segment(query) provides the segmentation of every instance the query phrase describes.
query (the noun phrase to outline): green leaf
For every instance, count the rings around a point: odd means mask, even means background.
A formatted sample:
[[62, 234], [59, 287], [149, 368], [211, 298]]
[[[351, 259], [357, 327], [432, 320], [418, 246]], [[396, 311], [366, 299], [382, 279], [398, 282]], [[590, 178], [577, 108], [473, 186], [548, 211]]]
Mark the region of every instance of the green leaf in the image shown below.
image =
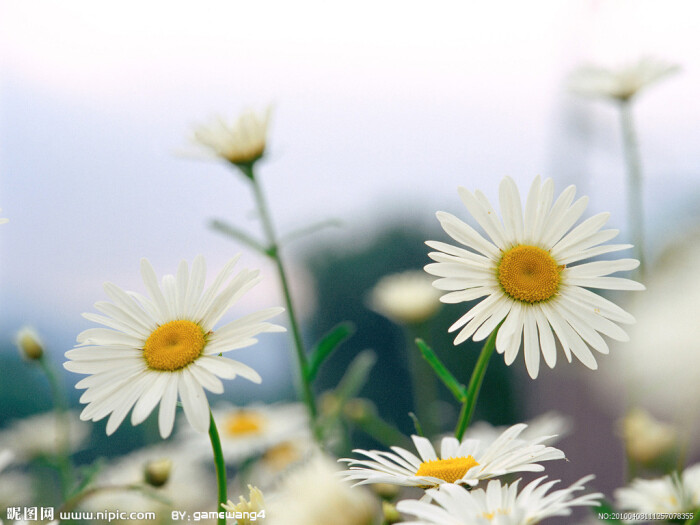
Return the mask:
[[325, 334], [312, 350], [309, 358], [307, 371], [306, 372], [308, 381], [311, 382], [315, 379], [320, 367], [323, 363], [337, 348], [340, 344], [354, 334], [355, 328], [353, 324], [349, 322], [343, 322], [334, 327], [332, 330]]
[[417, 417], [413, 412], [409, 412], [408, 415], [411, 418], [417, 435], [424, 437], [424, 433], [422, 427], [418, 418]]
[[335, 393], [342, 403], [352, 398], [356, 397], [367, 382], [372, 368], [376, 362], [377, 358], [373, 350], [367, 349], [360, 352], [352, 361], [349, 365], [344, 375], [336, 388]]
[[326, 228], [331, 227], [340, 227], [344, 224], [338, 219], [329, 219], [312, 224], [293, 231], [282, 237], [279, 242], [280, 245], [285, 245], [291, 241], [301, 238]]
[[604, 523], [619, 524], [623, 523], [622, 521], [613, 517], [613, 516], [621, 514], [613, 508], [612, 504], [605, 500], [601, 500], [599, 506], [595, 507], [590, 507], [591, 511], [595, 516], [598, 520]]
[[211, 228], [232, 238], [240, 241], [248, 246], [265, 255], [269, 255], [269, 250], [263, 244], [244, 232], [233, 226], [217, 219], [213, 219], [210, 223]]
[[458, 402], [463, 403], [466, 399], [466, 393], [465, 386], [457, 381], [457, 380], [449, 371], [440, 360], [434, 352], [422, 339], [418, 338], [416, 342], [424, 359], [428, 362], [440, 379], [451, 392]]

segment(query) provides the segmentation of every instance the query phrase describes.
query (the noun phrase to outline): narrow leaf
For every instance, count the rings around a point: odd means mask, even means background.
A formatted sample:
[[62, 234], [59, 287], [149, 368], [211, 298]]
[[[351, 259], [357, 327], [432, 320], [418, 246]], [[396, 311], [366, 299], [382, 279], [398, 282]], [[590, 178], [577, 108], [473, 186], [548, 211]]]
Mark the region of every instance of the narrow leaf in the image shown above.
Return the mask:
[[265, 255], [268, 255], [268, 249], [263, 244], [244, 232], [233, 226], [217, 219], [213, 219], [210, 223], [211, 228], [232, 238], [240, 241], [248, 246]]
[[356, 397], [357, 395], [367, 382], [372, 368], [376, 362], [377, 358], [375, 352], [369, 349], [366, 349], [359, 353], [348, 366], [347, 370], [336, 388], [335, 392], [338, 397], [343, 403], [349, 399]]
[[465, 386], [458, 382], [456, 378], [449, 371], [440, 360], [431, 348], [421, 339], [416, 339], [416, 343], [418, 346], [424, 359], [428, 362], [440, 379], [451, 392], [458, 402], [463, 403], [466, 398]]
[[343, 224], [339, 219], [331, 219], [322, 221], [293, 231], [283, 236], [280, 240], [279, 245], [285, 245], [291, 241], [301, 238], [326, 228], [331, 227], [341, 227]]
[[309, 359], [307, 371], [307, 376], [309, 383], [315, 379], [320, 367], [327, 358], [337, 349], [339, 345], [351, 336], [355, 332], [355, 328], [353, 324], [349, 322], [344, 322], [337, 325], [331, 330], [325, 334], [312, 350]]

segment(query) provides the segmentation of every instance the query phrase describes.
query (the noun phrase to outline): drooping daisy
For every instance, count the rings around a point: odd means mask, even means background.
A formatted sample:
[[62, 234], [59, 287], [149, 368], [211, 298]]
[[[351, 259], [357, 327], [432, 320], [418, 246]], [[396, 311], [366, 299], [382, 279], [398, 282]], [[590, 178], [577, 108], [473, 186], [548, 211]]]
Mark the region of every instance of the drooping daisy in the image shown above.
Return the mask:
[[194, 141], [207, 149], [216, 156], [240, 167], [250, 166], [263, 156], [266, 146], [267, 130], [270, 114], [270, 107], [264, 113], [258, 114], [252, 111], [247, 111], [240, 115], [236, 123], [229, 123], [219, 117], [214, 120], [209, 124], [200, 126], [195, 129], [193, 135]]
[[680, 475], [674, 474], [654, 479], [634, 479], [629, 486], [617, 489], [614, 494], [618, 508], [623, 510], [641, 513], [664, 512], [687, 512], [692, 511], [700, 507], [700, 463], [685, 469]]
[[[567, 418], [555, 412], [547, 412], [532, 419], [527, 422], [527, 428], [520, 434], [519, 438], [527, 441], [535, 439], [541, 436], [550, 436], [543, 443], [551, 445], [567, 434], [571, 426], [571, 421]], [[494, 442], [502, 432], [507, 428], [503, 426], [494, 426], [484, 421], [478, 421], [469, 425], [464, 435], [465, 438], [474, 439], [484, 442]]]
[[249, 346], [257, 342], [256, 335], [265, 332], [279, 332], [285, 329], [264, 321], [282, 312], [282, 308], [268, 308], [214, 328], [223, 315], [242, 295], [259, 282], [258, 272], [245, 269], [232, 276], [238, 256], [228, 262], [209, 288], [204, 289], [206, 270], [204, 257], [197, 256], [190, 272], [186, 260], [180, 263], [176, 276], [166, 275], [159, 286], [155, 272], [146, 258], [141, 261], [141, 272], [149, 297], [133, 292], [126, 292], [111, 283], [105, 283], [105, 291], [114, 303], [98, 302], [94, 307], [105, 315], [84, 314], [85, 318], [107, 327], [89, 329], [79, 334], [77, 347], [65, 354], [69, 360], [63, 365], [68, 371], [90, 375], [76, 384], [77, 389], [86, 389], [79, 401], [87, 404], [80, 419], [96, 421], [110, 415], [106, 428], [108, 436], [116, 430], [133, 406], [131, 421], [133, 425], [140, 424], [160, 402], [158, 423], [161, 436], [165, 439], [172, 432], [177, 400], [181, 400], [187, 420], [198, 432], [207, 432], [209, 428], [209, 405], [204, 389], [217, 393], [223, 393], [223, 385], [219, 378], [230, 379], [240, 376], [259, 384], [261, 379], [256, 371], [242, 363], [220, 356], [221, 353]]
[[584, 484], [594, 477], [587, 476], [567, 488], [548, 493], [557, 480], [542, 483], [547, 477], [539, 478], [528, 484], [518, 493], [519, 480], [509, 485], [503, 485], [497, 480], [490, 481], [486, 489], [476, 489], [469, 491], [462, 487], [454, 485], [445, 486], [438, 490], [432, 489], [427, 491], [437, 505], [415, 500], [405, 500], [398, 503], [397, 507], [399, 511], [416, 517], [416, 521], [406, 521], [404, 525], [533, 525], [548, 517], [570, 515], [574, 506], [598, 506], [603, 494], [595, 493], [574, 497], [574, 493], [584, 489]]
[[[271, 405], [255, 404], [243, 407], [238, 407], [227, 404], [218, 405], [212, 411], [218, 430], [225, 459], [227, 463], [235, 464], [250, 458], [264, 453], [282, 443], [297, 439], [303, 439], [311, 443], [313, 442], [307, 409], [302, 403], [288, 403]], [[203, 449], [203, 453], [209, 452]]]
[[438, 487], [447, 484], [461, 484], [474, 486], [481, 480], [516, 472], [535, 472], [544, 470], [538, 462], [565, 458], [564, 453], [560, 450], [540, 443], [552, 436], [545, 436], [528, 441], [523, 440], [518, 437], [528, 425], [518, 424], [509, 428], [490, 444], [471, 439], [465, 439], [460, 443], [455, 437], [443, 437], [439, 456], [429, 440], [425, 437], [411, 436], [420, 458], [408, 451], [399, 447], [392, 447], [393, 452], [353, 450], [371, 460], [341, 459], [351, 466], [343, 475], [346, 480], [357, 481], [357, 484], [384, 483], [425, 488]]
[[433, 316], [440, 308], [439, 293], [431, 284], [430, 279], [420, 270], [410, 270], [399, 273], [388, 275], [382, 278], [371, 291], [368, 298], [368, 304], [371, 309], [397, 323], [404, 324], [415, 324], [426, 320]]
[[523, 212], [517, 188], [513, 180], [507, 176], [500, 184], [499, 194], [503, 223], [499, 218], [484, 194], [477, 190], [474, 194], [460, 186], [459, 194], [464, 204], [490, 238], [489, 241], [470, 226], [451, 214], [438, 211], [437, 216], [447, 234], [469, 249], [435, 241], [426, 241], [427, 245], [439, 251], [428, 254], [435, 262], [424, 267], [427, 272], [440, 278], [433, 283], [436, 288], [449, 292], [440, 299], [446, 303], [458, 303], [486, 297], [450, 327], [449, 332], [460, 330], [454, 345], [471, 338], [476, 341], [485, 340], [502, 321], [496, 340], [496, 350], [503, 355], [508, 366], [514, 361], [522, 343], [528, 373], [533, 379], [538, 376], [541, 352], [548, 366], [555, 367], [556, 360], [555, 333], [569, 362], [574, 355], [589, 368], [596, 369], [597, 363], [589, 347], [605, 354], [610, 350], [600, 333], [624, 342], [629, 336], [615, 323], [634, 323], [634, 318], [612, 302], [592, 292], [587, 288], [617, 290], [643, 290], [644, 286], [628, 279], [608, 275], [636, 268], [639, 263], [635, 258], [581, 263], [585, 259], [631, 247], [625, 244], [607, 245], [603, 244], [617, 235], [618, 230], [601, 230], [610, 214], [601, 212], [571, 229], [586, 208], [587, 198], [583, 197], [574, 202], [575, 186], [570, 186], [554, 201], [554, 185], [550, 178], [541, 183], [539, 175], [531, 186]]
[[596, 65], [585, 65], [572, 72], [568, 80], [569, 87], [572, 92], [589, 97], [601, 97], [624, 101], [628, 100], [647, 87], [680, 70], [678, 65], [659, 59], [648, 57], [644, 57], [635, 62], [628, 63], [617, 67], [607, 67]]

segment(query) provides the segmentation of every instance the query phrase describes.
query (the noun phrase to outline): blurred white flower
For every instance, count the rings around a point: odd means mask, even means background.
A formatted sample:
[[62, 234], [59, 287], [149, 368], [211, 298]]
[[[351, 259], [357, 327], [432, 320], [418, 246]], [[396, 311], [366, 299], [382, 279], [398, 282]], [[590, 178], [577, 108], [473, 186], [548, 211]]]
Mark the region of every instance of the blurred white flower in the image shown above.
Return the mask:
[[368, 304], [371, 309], [393, 321], [400, 324], [413, 324], [425, 321], [430, 318], [437, 312], [441, 305], [439, 299], [441, 293], [432, 286], [432, 281], [423, 271], [417, 270], [398, 273], [385, 276], [374, 286], [368, 297]]
[[697, 408], [700, 403], [700, 381], [697, 376], [700, 365], [700, 307], [700, 274], [697, 270], [697, 262], [700, 258], [700, 230], [679, 240], [664, 251], [651, 269], [647, 280], [648, 290], [643, 299], [632, 301], [628, 307], [639, 322], [630, 329], [630, 343], [617, 346], [614, 357], [599, 378], [606, 383], [600, 390], [612, 391], [614, 396], [620, 396], [619, 388], [626, 385], [634, 402], [669, 420], [697, 421]]
[[16, 459], [14, 453], [10, 450], [0, 450], [0, 511], [4, 516], [4, 509], [23, 505], [31, 502], [32, 488], [30, 479], [26, 474], [16, 471], [12, 471], [6, 468]]
[[[554, 412], [547, 412], [527, 422], [527, 428], [520, 434], [519, 438], [528, 441], [546, 436], [550, 436], [540, 442], [551, 445], [566, 435], [569, 431], [571, 427], [571, 419]], [[494, 441], [508, 428], [504, 426], [496, 427], [484, 421], [479, 421], [469, 425], [464, 435], [464, 439], [475, 439], [485, 443], [489, 443]]]
[[472, 439], [464, 439], [461, 443], [455, 437], [444, 437], [441, 441], [440, 456], [427, 438], [413, 435], [412, 439], [421, 458], [400, 447], [392, 447], [393, 453], [374, 450], [370, 451], [358, 450], [352, 451], [367, 456], [371, 460], [341, 459], [351, 467], [344, 474], [344, 479], [362, 484], [373, 483], [385, 483], [423, 488], [438, 487], [448, 484], [461, 484], [474, 486], [481, 480], [516, 472], [535, 472], [545, 470], [538, 462], [565, 458], [561, 450], [541, 444], [548, 436], [537, 437], [531, 440], [520, 439], [520, 434], [527, 428], [526, 424], [517, 424], [507, 429], [495, 441], [483, 442]]
[[193, 139], [196, 143], [210, 151], [214, 155], [238, 166], [250, 166], [263, 156], [266, 147], [267, 131], [271, 111], [269, 106], [263, 113], [259, 114], [253, 111], [249, 110], [241, 114], [235, 123], [230, 123], [219, 117], [212, 120], [209, 124], [198, 126], [193, 133]]
[[[216, 406], [212, 411], [218, 430], [225, 461], [230, 464], [237, 464], [249, 458], [263, 454], [277, 446], [297, 439], [312, 443], [308, 410], [303, 403], [286, 403], [268, 405], [256, 404], [240, 407], [224, 403]], [[193, 438], [193, 433], [184, 428], [186, 437]], [[210, 455], [211, 451], [203, 450], [202, 452]]]
[[610, 349], [601, 334], [621, 342], [629, 338], [617, 323], [633, 324], [634, 318], [618, 306], [588, 289], [619, 290], [643, 290], [644, 286], [630, 279], [609, 276], [618, 272], [635, 269], [640, 263], [635, 258], [581, 262], [590, 258], [632, 247], [624, 244], [604, 244], [618, 234], [618, 230], [601, 230], [611, 214], [600, 213], [573, 227], [588, 205], [586, 196], [573, 202], [576, 189], [571, 185], [555, 200], [552, 178], [541, 183], [539, 175], [532, 184], [523, 209], [517, 187], [511, 177], [505, 177], [499, 185], [499, 198], [503, 222], [499, 219], [485, 195], [477, 190], [474, 194], [462, 187], [458, 188], [461, 200], [491, 240], [484, 237], [469, 225], [449, 213], [438, 212], [437, 217], [446, 233], [465, 248], [428, 240], [427, 245], [439, 251], [428, 253], [435, 262], [424, 267], [427, 273], [440, 277], [433, 286], [447, 292], [440, 300], [446, 303], [461, 303], [483, 298], [449, 328], [450, 332], [459, 331], [454, 343], [459, 344], [470, 338], [475, 341], [485, 340], [500, 325], [495, 343], [496, 352], [503, 354], [507, 365], [514, 361], [522, 346], [527, 370], [532, 379], [538, 376], [541, 354], [549, 368], [555, 367], [557, 356], [555, 333], [569, 362], [575, 356], [589, 369], [597, 369], [597, 362], [590, 348], [606, 355]]
[[593, 493], [574, 497], [574, 493], [585, 489], [584, 484], [594, 477], [587, 476], [565, 489], [549, 492], [550, 488], [559, 481], [543, 482], [547, 477], [539, 478], [528, 484], [518, 493], [519, 480], [510, 485], [503, 485], [497, 480], [490, 481], [485, 489], [476, 489], [469, 491], [460, 486], [450, 485], [437, 490], [433, 489], [427, 491], [437, 506], [424, 501], [405, 500], [398, 503], [397, 508], [400, 512], [414, 515], [418, 520], [403, 522], [408, 525], [533, 525], [548, 517], [570, 515], [574, 506], [598, 506], [603, 494]]
[[[100, 472], [96, 487], [109, 487], [104, 490], [98, 490], [81, 504], [81, 509], [94, 511], [115, 510], [134, 512], [154, 511], [159, 515], [170, 515], [169, 510], [174, 509], [191, 512], [195, 511], [208, 510], [216, 500], [216, 486], [213, 474], [197, 460], [191, 447], [175, 443], [167, 442], [137, 450], [117, 459]], [[148, 485], [146, 478], [149, 465], [168, 459], [172, 463], [167, 482], [158, 488]], [[145, 492], [137, 490], [117, 490], [113, 486], [138, 485], [143, 486], [148, 493], [156, 495], [156, 498], [147, 496]], [[144, 524], [153, 522], [143, 521]]]
[[[26, 462], [40, 457], [60, 454], [65, 447], [69, 452], [77, 451], [85, 442], [91, 431], [91, 426], [80, 420], [76, 411], [68, 411], [63, 418], [52, 411], [26, 417], [15, 421], [7, 428], [0, 433], [0, 447], [10, 447], [18, 461]], [[65, 435], [68, 439], [68, 444], [62, 443]], [[62, 425], [67, 424], [67, 429]]]
[[676, 442], [678, 436], [676, 429], [672, 426], [661, 422], [655, 419], [647, 412], [638, 408], [630, 411], [623, 419], [620, 426], [621, 434], [624, 441], [627, 454], [634, 460], [643, 463], [647, 463], [657, 458], [671, 449]]
[[220, 395], [225, 390], [220, 379], [233, 379], [238, 375], [256, 383], [262, 382], [259, 374], [247, 365], [219, 355], [255, 344], [259, 333], [286, 331], [283, 327], [265, 321], [285, 310], [281, 308], [268, 308], [237, 319], [215, 329], [222, 316], [248, 291], [260, 281], [259, 271], [246, 269], [233, 276], [235, 265], [240, 256], [232, 258], [217, 276], [211, 286], [205, 289], [206, 267], [204, 257], [196, 256], [190, 273], [186, 260], [180, 262], [176, 276], [166, 275], [160, 284], [153, 268], [147, 259], [141, 260], [141, 272], [149, 297], [137, 293], [124, 291], [112, 283], [105, 283], [105, 291], [114, 302], [97, 302], [95, 308], [106, 315], [87, 313], [83, 317], [104, 326], [86, 330], [78, 335], [78, 346], [64, 355], [69, 359], [64, 365], [67, 370], [89, 376], [76, 383], [76, 389], [86, 389], [79, 400], [86, 405], [80, 419], [97, 421], [109, 415], [105, 431], [110, 435], [120, 426], [132, 408], [131, 424], [141, 424], [160, 403], [158, 420], [160, 435], [167, 439], [173, 428], [177, 400], [181, 400], [186, 419], [197, 432], [206, 433], [210, 426], [210, 408], [204, 389]]
[[628, 100], [647, 87], [680, 70], [679, 65], [649, 57], [645, 57], [633, 63], [628, 63], [614, 68], [610, 68], [596, 65], [585, 65], [572, 72], [568, 79], [569, 89], [573, 92], [584, 96], [610, 98], [623, 101]]
[[700, 506], [700, 463], [685, 469], [680, 475], [675, 474], [655, 479], [634, 479], [628, 486], [616, 490], [614, 494], [618, 508], [623, 510], [635, 512], [687, 512], [695, 510]]
[[350, 486], [342, 481], [338, 476], [339, 469], [336, 463], [328, 457], [319, 453], [290, 472], [281, 483], [279, 492], [268, 500], [269, 513], [264, 523], [272, 525], [367, 525], [374, 523], [379, 511], [379, 505], [376, 499], [365, 489]]

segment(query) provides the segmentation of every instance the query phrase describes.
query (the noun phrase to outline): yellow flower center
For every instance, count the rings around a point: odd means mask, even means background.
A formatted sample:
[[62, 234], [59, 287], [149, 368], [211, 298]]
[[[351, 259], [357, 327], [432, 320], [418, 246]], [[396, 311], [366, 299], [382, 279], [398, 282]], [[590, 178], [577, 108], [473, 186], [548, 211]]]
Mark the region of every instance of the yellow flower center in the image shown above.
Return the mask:
[[496, 515], [506, 515], [510, 514], [510, 510], [508, 509], [504, 510], [500, 508], [492, 512], [486, 512], [482, 513], [482, 516], [490, 521], [493, 520]]
[[205, 333], [199, 325], [191, 321], [185, 320], [175, 320], [160, 326], [150, 334], [144, 346], [143, 351], [144, 358], [151, 369], [163, 371], [174, 371], [184, 368], [196, 360], [201, 354], [206, 342]]
[[252, 411], [239, 411], [228, 417], [224, 425], [226, 431], [229, 435], [236, 436], [251, 435], [260, 434], [263, 429], [265, 421], [262, 415]]
[[434, 460], [421, 463], [415, 476], [425, 476], [439, 478], [449, 483], [453, 483], [463, 477], [467, 472], [471, 468], [479, 465], [472, 456]]
[[519, 245], [504, 252], [497, 268], [497, 278], [505, 293], [515, 299], [523, 302], [532, 303], [546, 301], [556, 294], [560, 283], [561, 273], [563, 266], [559, 266], [549, 252], [539, 247], [526, 245]]
[[299, 449], [291, 442], [284, 442], [271, 448], [264, 454], [263, 461], [269, 466], [275, 470], [280, 471], [302, 458]]

